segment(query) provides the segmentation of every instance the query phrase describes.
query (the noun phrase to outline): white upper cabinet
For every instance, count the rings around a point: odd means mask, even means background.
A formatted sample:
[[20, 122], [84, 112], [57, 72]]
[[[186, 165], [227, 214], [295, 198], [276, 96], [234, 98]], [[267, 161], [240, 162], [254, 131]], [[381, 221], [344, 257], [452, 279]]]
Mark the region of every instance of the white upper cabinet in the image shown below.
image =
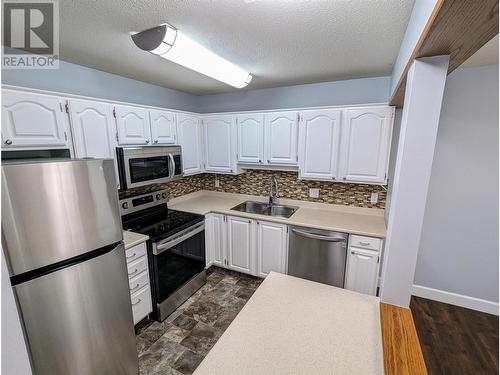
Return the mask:
[[337, 166], [340, 141], [339, 137], [340, 133], [341, 110], [326, 109], [320, 110], [305, 111], [300, 113], [299, 136], [299, 177], [306, 179], [333, 180], [337, 178]]
[[228, 226], [228, 249], [227, 247], [228, 255], [229, 268], [241, 272], [253, 274], [254, 272], [253, 260], [254, 256], [254, 240], [252, 230], [253, 227], [252, 220], [238, 217], [227, 216]]
[[4, 90], [2, 100], [2, 147], [14, 148], [21, 147], [59, 147], [68, 145], [68, 135], [66, 131], [66, 125], [63, 110], [63, 105], [62, 101], [59, 97], [21, 92], [13, 92]]
[[342, 126], [342, 138], [340, 170], [340, 174], [345, 181], [357, 182], [380, 183], [386, 183], [386, 178], [391, 138], [394, 109], [386, 106], [384, 107], [375, 107], [359, 109], [346, 109], [344, 113], [344, 118]]
[[297, 142], [298, 138], [297, 129], [298, 113], [293, 111], [285, 112], [276, 112], [265, 114], [265, 124], [266, 160], [268, 164], [283, 165], [297, 165]]
[[236, 167], [235, 163], [234, 140], [235, 133], [233, 115], [221, 115], [219, 116], [211, 116], [203, 118], [205, 141], [205, 170], [215, 172], [230, 173], [234, 172]]
[[198, 117], [184, 114], [177, 114], [177, 127], [179, 139], [179, 144], [181, 145], [183, 170], [184, 175], [189, 175], [203, 172], [203, 159], [202, 126]]
[[149, 110], [150, 117], [151, 131], [151, 139], [153, 145], [163, 145], [176, 144], [176, 117], [175, 113], [171, 112], [155, 110]]
[[257, 223], [257, 276], [265, 277], [272, 271], [283, 273], [286, 273], [286, 264], [288, 244], [287, 239], [287, 226], [283, 224], [259, 221]]
[[138, 107], [128, 106], [115, 106], [115, 113], [118, 136], [118, 143], [121, 145], [147, 145], [151, 143], [150, 124], [148, 109]]
[[264, 114], [239, 114], [237, 117], [238, 150], [237, 155], [238, 162], [243, 163], [259, 164], [264, 162]]
[[106, 103], [72, 99], [68, 101], [71, 126], [74, 141], [75, 157], [80, 158], [92, 157], [99, 158], [114, 158], [113, 125], [112, 109], [110, 105]]

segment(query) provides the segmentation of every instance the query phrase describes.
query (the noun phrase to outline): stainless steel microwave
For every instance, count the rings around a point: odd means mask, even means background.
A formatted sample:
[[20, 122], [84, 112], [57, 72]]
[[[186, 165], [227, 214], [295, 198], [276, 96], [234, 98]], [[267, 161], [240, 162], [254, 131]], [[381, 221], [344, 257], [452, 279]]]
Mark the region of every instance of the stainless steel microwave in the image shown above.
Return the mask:
[[162, 147], [158, 146], [150, 146], [148, 147], [120, 147], [116, 148], [117, 160], [121, 190], [124, 190], [157, 183], [166, 183], [178, 178], [182, 177], [182, 169], [181, 146], [175, 146]]

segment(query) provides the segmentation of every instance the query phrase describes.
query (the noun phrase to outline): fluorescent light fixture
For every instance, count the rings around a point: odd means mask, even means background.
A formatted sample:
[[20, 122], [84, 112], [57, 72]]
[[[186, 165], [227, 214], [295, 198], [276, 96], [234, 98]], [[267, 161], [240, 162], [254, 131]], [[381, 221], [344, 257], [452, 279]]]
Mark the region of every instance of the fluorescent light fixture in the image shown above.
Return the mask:
[[243, 69], [219, 56], [197, 43], [168, 24], [164, 24], [154, 28], [133, 34], [132, 38], [134, 42], [138, 47], [176, 63], [237, 88], [242, 88], [248, 85], [252, 79], [252, 75]]

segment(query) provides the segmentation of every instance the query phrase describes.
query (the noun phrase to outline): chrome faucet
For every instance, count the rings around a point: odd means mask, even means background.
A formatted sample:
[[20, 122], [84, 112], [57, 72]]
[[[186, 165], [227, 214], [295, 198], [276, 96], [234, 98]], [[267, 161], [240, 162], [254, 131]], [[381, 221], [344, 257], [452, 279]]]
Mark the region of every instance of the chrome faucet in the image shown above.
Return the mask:
[[273, 175], [271, 178], [270, 186], [269, 191], [269, 205], [271, 206], [276, 203], [275, 202], [278, 196], [278, 183], [276, 177]]

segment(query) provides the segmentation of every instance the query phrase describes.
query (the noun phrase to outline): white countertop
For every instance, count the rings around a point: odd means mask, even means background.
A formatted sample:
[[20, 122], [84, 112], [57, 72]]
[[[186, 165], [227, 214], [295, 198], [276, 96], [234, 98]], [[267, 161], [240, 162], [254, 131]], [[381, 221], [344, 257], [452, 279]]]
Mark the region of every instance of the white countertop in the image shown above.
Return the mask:
[[129, 231], [123, 231], [123, 237], [124, 241], [125, 249], [126, 250], [139, 244], [144, 242], [149, 239], [149, 236]]
[[373, 375], [384, 374], [383, 354], [380, 319], [379, 302], [378, 298], [294, 277], [272, 272], [261, 285], [195, 371], [195, 375], [256, 375], [298, 374]]
[[386, 234], [386, 228], [384, 218], [384, 210], [379, 209], [363, 208], [301, 201], [285, 199], [278, 199], [279, 204], [298, 206], [298, 210], [289, 219], [248, 213], [230, 210], [231, 208], [247, 200], [266, 201], [266, 197], [208, 191], [200, 191], [169, 200], [169, 208], [176, 210], [191, 212], [204, 215], [210, 212], [218, 213], [282, 223], [292, 225], [302, 226], [376, 237], [385, 238]]

